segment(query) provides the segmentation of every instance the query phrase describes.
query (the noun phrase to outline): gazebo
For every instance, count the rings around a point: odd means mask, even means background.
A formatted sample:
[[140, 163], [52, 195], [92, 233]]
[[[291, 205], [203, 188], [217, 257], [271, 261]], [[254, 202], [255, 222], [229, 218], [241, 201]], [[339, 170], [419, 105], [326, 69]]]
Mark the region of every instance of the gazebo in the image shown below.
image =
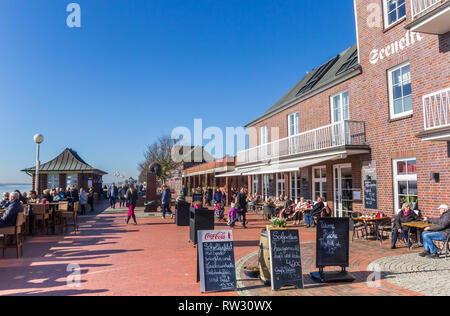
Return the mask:
[[[100, 192], [102, 188], [102, 177], [108, 173], [95, 168], [86, 163], [74, 150], [67, 148], [62, 153], [52, 160], [44, 164], [40, 165], [39, 172], [39, 193], [46, 189], [61, 188], [77, 186], [87, 189], [91, 186], [93, 186], [96, 192]], [[34, 186], [36, 178], [36, 167], [34, 167], [21, 170], [32, 176], [33, 188]]]

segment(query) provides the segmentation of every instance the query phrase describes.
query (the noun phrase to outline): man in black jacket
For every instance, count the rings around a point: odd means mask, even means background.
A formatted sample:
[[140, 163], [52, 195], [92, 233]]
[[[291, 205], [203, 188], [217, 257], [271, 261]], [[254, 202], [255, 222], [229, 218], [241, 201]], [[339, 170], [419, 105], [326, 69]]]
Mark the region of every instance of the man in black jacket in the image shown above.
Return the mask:
[[238, 213], [242, 223], [243, 227], [243, 228], [247, 228], [246, 226], [247, 222], [246, 218], [247, 208], [247, 193], [246, 193], [244, 188], [241, 188], [241, 189], [237, 196], [237, 203], [236, 208], [237, 208], [239, 213]]
[[314, 222], [314, 218], [319, 218], [321, 215], [322, 211], [325, 206], [325, 205], [321, 197], [318, 197], [315, 204], [314, 205], [312, 210], [311, 211], [309, 216], [311, 217], [310, 223], [307, 224], [307, 227], [310, 227], [312, 224], [313, 228], [315, 226]]
[[16, 192], [14, 192], [10, 194], [9, 201], [11, 202], [7, 208], [2, 218], [0, 218], [0, 227], [13, 227], [16, 225], [17, 217], [19, 213], [24, 211], [23, 206], [20, 201], [20, 196], [21, 195]]
[[426, 228], [423, 234], [424, 252], [419, 255], [423, 257], [427, 256], [430, 258], [438, 258], [437, 250], [433, 242], [434, 241], [445, 241], [450, 234], [450, 213], [447, 205], [440, 205], [439, 209], [441, 216], [439, 219], [429, 218], [423, 218], [427, 221], [436, 225]]

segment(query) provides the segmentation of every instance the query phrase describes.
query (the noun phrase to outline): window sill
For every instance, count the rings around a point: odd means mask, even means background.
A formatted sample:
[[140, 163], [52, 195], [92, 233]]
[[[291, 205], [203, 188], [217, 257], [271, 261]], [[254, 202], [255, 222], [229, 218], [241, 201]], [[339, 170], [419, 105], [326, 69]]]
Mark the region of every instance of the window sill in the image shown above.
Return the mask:
[[412, 118], [415, 115], [411, 114], [410, 114], [403, 116], [394, 118], [390, 118], [389, 121], [389, 123], [393, 123], [395, 122], [404, 120]]
[[388, 32], [397, 26], [397, 25], [401, 24], [406, 21], [407, 17], [408, 16], [404, 16], [404, 17], [395, 22], [389, 26], [385, 26], [384, 29], [383, 33], [387, 33]]

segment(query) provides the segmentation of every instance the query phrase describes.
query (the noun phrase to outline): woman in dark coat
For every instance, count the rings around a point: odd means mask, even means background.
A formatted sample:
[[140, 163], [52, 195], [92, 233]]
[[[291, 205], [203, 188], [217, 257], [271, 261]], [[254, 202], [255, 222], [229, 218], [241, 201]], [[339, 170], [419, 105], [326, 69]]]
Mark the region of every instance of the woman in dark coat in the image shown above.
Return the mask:
[[394, 221], [394, 225], [393, 229], [391, 249], [396, 249], [396, 244], [398, 237], [399, 233], [401, 233], [406, 241], [410, 241], [409, 240], [408, 232], [409, 234], [409, 229], [403, 226], [402, 227], [402, 223], [406, 223], [416, 221], [421, 221], [421, 216], [416, 214], [411, 208], [410, 203], [405, 203], [402, 208], [402, 209], [396, 217]]
[[88, 197], [88, 205], [89, 203], [91, 210], [90, 208], [90, 212], [94, 212], [94, 194], [95, 192], [93, 187], [91, 186], [89, 190]]
[[126, 222], [128, 224], [131, 217], [132, 217], [134, 221], [134, 225], [137, 225], [135, 214], [135, 209], [137, 202], [138, 198], [138, 194], [136, 189], [134, 185], [131, 185], [126, 194], [127, 202], [128, 207], [129, 205], [129, 209], [128, 216]]

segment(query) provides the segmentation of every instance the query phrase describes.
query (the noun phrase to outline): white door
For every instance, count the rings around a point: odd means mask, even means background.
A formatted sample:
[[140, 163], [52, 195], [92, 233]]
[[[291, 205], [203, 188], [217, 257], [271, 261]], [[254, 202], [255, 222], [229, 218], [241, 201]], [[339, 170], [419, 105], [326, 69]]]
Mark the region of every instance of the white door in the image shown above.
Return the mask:
[[353, 200], [352, 177], [352, 168], [351, 164], [342, 164], [334, 166], [334, 215], [337, 217], [350, 217], [353, 210]]

